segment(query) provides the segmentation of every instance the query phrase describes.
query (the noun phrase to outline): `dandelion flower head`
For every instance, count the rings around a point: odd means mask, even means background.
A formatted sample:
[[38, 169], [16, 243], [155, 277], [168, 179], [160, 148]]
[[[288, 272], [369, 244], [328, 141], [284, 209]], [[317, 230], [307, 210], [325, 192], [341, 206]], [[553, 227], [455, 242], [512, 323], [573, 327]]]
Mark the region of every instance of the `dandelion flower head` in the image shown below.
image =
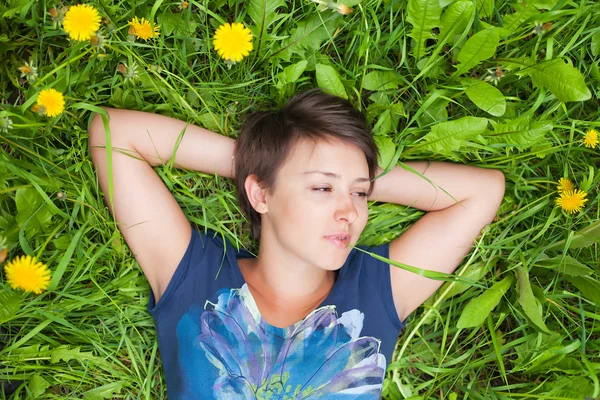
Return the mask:
[[160, 33], [159, 31], [160, 25], [153, 26], [147, 19], [143, 18], [139, 21], [137, 17], [134, 17], [129, 23], [130, 27], [130, 32], [138, 38], [141, 39], [147, 40], [154, 37], [158, 37]]
[[569, 191], [573, 191], [575, 188], [572, 182], [567, 178], [560, 178], [558, 182], [558, 190], [559, 194], [565, 192]]
[[70, 7], [66, 13], [63, 22], [64, 29], [69, 35], [72, 40], [82, 41], [86, 41], [90, 39], [100, 27], [101, 18], [97, 10], [90, 5], [79, 4]]
[[586, 133], [583, 140], [584, 145], [589, 148], [595, 148], [599, 143], [598, 133], [595, 129], [591, 129], [586, 132]]
[[49, 117], [54, 117], [60, 114], [64, 109], [64, 105], [65, 103], [63, 94], [52, 88], [50, 89], [46, 89], [41, 91], [38, 95], [36, 104], [41, 107], [43, 107], [44, 113], [46, 115]]
[[23, 256], [17, 257], [5, 265], [5, 270], [8, 282], [13, 289], [21, 289], [27, 292], [31, 292], [39, 294], [48, 287], [50, 280], [50, 272], [46, 265], [37, 261], [35, 257], [27, 255]]
[[215, 33], [213, 42], [215, 50], [224, 59], [231, 62], [238, 62], [248, 55], [253, 48], [251, 31], [241, 23], [225, 23], [218, 28]]
[[577, 189], [576, 190], [568, 191], [560, 194], [560, 197], [556, 199], [556, 204], [562, 208], [565, 212], [573, 214], [577, 212], [580, 212], [582, 208], [589, 199], [586, 199], [587, 193], [581, 190]]

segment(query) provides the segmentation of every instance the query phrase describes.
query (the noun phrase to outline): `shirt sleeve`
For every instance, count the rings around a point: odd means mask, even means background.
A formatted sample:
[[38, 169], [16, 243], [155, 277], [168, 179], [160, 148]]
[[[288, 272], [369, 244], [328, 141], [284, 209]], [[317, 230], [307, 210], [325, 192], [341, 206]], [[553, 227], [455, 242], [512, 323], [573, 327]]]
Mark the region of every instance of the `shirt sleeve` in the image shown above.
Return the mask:
[[148, 311], [154, 316], [165, 308], [165, 312], [173, 312], [175, 308], [184, 308], [188, 305], [183, 303], [189, 302], [202, 295], [206, 296], [211, 291], [218, 285], [219, 278], [223, 278], [222, 273], [226, 275], [227, 280], [231, 280], [231, 274], [225, 250], [226, 246], [220, 235], [209, 229], [205, 234], [193, 228], [189, 244], [164, 293], [156, 305], [154, 295], [151, 289], [148, 305]]

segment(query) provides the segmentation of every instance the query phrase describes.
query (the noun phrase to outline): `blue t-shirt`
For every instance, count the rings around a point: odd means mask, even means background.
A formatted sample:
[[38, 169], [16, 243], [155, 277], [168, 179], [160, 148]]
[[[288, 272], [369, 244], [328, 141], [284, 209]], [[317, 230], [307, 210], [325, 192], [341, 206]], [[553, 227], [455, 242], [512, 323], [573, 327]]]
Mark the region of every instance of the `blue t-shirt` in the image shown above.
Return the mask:
[[[246, 250], [237, 251], [228, 241], [211, 231], [206, 235], [193, 229], [189, 245], [166, 290], [157, 305], [151, 290], [148, 309], [155, 321], [160, 353], [166, 377], [167, 391], [169, 400], [184, 399], [301, 399], [305, 398], [338, 399], [380, 399], [386, 367], [390, 361], [400, 332], [404, 325], [396, 313], [392, 296], [389, 265], [355, 249], [351, 251], [345, 263], [339, 271], [335, 284], [323, 303], [301, 321], [287, 328], [274, 327], [263, 320], [240, 270], [237, 259], [252, 257]], [[389, 244], [364, 249], [388, 258]]]

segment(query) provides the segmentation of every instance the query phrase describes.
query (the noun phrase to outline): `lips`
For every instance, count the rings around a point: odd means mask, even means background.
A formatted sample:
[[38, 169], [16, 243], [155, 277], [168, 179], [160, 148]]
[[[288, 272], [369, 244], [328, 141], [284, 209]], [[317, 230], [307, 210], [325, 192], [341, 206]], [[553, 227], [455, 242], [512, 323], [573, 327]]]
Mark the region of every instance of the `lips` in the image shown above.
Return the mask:
[[340, 248], [346, 248], [349, 243], [351, 238], [350, 234], [346, 233], [339, 233], [331, 235], [325, 236], [325, 239], [329, 240], [331, 242], [335, 245]]

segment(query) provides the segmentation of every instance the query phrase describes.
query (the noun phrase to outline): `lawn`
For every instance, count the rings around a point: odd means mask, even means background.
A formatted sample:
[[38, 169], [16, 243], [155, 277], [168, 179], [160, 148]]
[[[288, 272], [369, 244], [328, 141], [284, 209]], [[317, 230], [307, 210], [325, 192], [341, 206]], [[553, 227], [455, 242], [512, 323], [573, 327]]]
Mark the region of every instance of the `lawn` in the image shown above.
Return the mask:
[[[182, 119], [235, 138], [246, 113], [279, 106], [295, 93], [317, 86], [348, 100], [367, 115], [380, 150], [379, 165], [386, 169], [409, 160], [448, 161], [502, 170], [506, 178], [506, 193], [494, 222], [486, 227], [459, 268], [429, 300], [412, 315], [399, 340], [384, 386], [385, 399], [587, 399], [600, 397], [600, 260], [599, 183], [600, 2], [580, 0], [342, 0], [338, 2], [323, 0], [114, 1], [94, 0], [82, 5], [55, 1], [7, 0], [0, 4], [0, 373], [1, 398], [162, 399], [166, 390], [153, 320], [146, 310], [150, 287], [104, 203], [89, 154], [87, 129], [91, 114], [102, 106], [150, 111]], [[255, 248], [246, 222], [240, 214], [231, 180], [168, 166], [155, 168], [194, 225], [219, 231], [237, 246]], [[409, 207], [371, 203], [369, 222], [359, 244], [381, 244], [399, 236], [424, 213]], [[215, 32], [222, 24], [237, 22], [252, 32], [252, 48], [237, 62], [214, 47]], [[26, 254], [49, 268], [49, 283], [38, 292], [21, 290], [8, 275], [9, 265], [23, 265]]]

